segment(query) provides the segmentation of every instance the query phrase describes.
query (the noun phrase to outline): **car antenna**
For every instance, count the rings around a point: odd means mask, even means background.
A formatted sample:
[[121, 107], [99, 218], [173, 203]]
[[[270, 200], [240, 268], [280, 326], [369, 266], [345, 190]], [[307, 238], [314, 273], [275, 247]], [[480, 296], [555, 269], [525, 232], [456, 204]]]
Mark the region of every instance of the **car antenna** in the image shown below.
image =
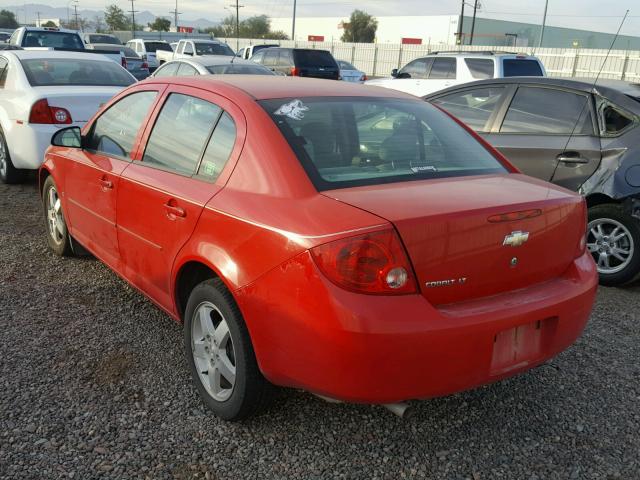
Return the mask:
[[[630, 11], [631, 10], [627, 9], [615, 35], [594, 81], [589, 93], [595, 89], [598, 81], [615, 43], [626, 20]], [[572, 130], [562, 151], [560, 152], [566, 152], [578, 126], [582, 119], [585, 108], [588, 106], [590, 100], [590, 96], [588, 96], [577, 118]], [[555, 177], [556, 172], [561, 161], [557, 161], [552, 175], [551, 180]]]

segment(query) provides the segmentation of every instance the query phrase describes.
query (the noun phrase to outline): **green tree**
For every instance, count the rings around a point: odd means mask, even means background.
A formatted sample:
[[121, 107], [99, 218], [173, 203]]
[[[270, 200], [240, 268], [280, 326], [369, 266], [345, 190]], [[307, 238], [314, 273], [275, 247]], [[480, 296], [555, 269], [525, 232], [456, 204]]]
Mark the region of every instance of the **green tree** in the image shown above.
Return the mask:
[[50, 20], [46, 22], [41, 24], [41, 27], [49, 27], [53, 28], [57, 27], [56, 23]]
[[121, 31], [130, 29], [131, 23], [125, 14], [125, 12], [115, 4], [113, 4], [106, 7], [104, 16], [104, 20], [110, 30], [115, 31], [113, 30]]
[[8, 28], [6, 29], [14, 28], [18, 28], [19, 24], [15, 16], [14, 12], [8, 10], [2, 9], [0, 12], [0, 28]]
[[[265, 15], [258, 15], [242, 20], [239, 24], [239, 37], [244, 38], [283, 39], [288, 39], [288, 37], [283, 31], [271, 31], [270, 19]], [[236, 36], [236, 18], [233, 14], [221, 20], [223, 21], [217, 26], [201, 30], [204, 33], [208, 33], [216, 37], [231, 38]]]
[[170, 28], [171, 24], [171, 21], [165, 18], [157, 17], [152, 23], [148, 23], [149, 28], [154, 31], [161, 31], [168, 32]]
[[345, 42], [364, 43], [372, 43], [375, 39], [378, 23], [376, 19], [372, 16], [363, 11], [355, 9], [351, 14], [349, 23], [344, 23], [344, 33], [341, 40]]

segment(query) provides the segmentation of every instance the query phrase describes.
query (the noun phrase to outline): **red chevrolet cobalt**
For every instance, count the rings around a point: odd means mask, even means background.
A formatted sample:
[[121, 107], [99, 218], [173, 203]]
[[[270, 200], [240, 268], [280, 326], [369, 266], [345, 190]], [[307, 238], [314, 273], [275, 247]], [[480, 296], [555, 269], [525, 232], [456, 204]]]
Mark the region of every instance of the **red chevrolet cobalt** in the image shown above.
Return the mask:
[[587, 323], [596, 290], [597, 272], [590, 254], [585, 251], [585, 206], [581, 197], [561, 188], [519, 174], [505, 159], [442, 111], [418, 99], [391, 90], [310, 79], [237, 76], [159, 79], [136, 84], [112, 99], [81, 131], [74, 127], [58, 131], [39, 175], [50, 248], [59, 255], [70, 255], [80, 244], [183, 324], [185, 348], [195, 384], [205, 403], [221, 418], [232, 420], [248, 416], [261, 404], [271, 384], [300, 388], [334, 400], [381, 404], [401, 412], [405, 401], [445, 395], [511, 376], [543, 362], [573, 344]]

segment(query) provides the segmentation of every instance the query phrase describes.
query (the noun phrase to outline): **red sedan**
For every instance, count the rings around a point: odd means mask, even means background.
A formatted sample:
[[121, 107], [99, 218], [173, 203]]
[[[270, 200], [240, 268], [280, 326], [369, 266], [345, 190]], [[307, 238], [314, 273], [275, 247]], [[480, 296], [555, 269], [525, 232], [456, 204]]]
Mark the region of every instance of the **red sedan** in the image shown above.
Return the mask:
[[208, 406], [223, 419], [240, 419], [257, 410], [271, 384], [301, 388], [334, 400], [402, 406], [402, 401], [441, 396], [504, 378], [536, 366], [570, 346], [582, 332], [590, 314], [597, 286], [596, 266], [585, 249], [586, 207], [581, 197], [561, 188], [519, 174], [503, 157], [442, 111], [418, 99], [391, 90], [307, 79], [235, 76], [231, 79], [215, 77], [156, 79], [134, 85], [111, 100], [81, 131], [74, 127], [58, 131], [39, 175], [51, 250], [69, 256], [80, 244], [184, 325], [185, 348], [197, 389]]

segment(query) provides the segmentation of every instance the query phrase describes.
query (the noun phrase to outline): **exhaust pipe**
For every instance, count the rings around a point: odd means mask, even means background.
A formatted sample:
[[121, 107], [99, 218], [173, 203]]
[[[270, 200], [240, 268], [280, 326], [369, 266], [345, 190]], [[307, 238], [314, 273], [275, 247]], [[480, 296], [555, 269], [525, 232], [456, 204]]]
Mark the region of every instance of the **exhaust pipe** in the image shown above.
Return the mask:
[[400, 418], [407, 419], [411, 417], [413, 413], [413, 409], [409, 405], [405, 403], [394, 403], [390, 404], [382, 404], [385, 408]]

